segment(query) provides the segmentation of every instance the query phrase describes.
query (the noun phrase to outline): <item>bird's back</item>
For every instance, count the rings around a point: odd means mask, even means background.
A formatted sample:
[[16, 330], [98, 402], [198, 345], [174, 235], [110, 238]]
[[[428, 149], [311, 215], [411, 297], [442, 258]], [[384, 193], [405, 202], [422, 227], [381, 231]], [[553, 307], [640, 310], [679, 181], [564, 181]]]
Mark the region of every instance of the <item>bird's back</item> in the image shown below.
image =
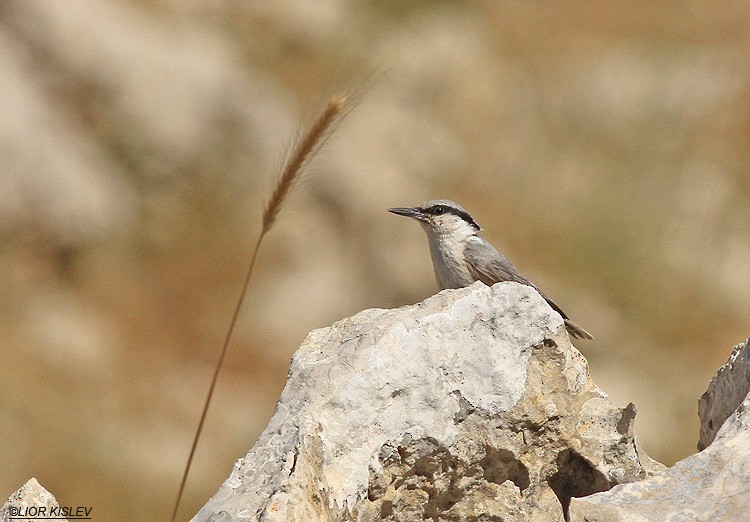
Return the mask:
[[475, 279], [473, 280], [480, 280], [490, 286], [496, 282], [512, 281], [531, 286], [537, 288], [526, 278], [521, 274], [509, 260], [492, 246], [489, 242], [478, 236], [472, 236], [465, 241], [464, 257], [467, 264]]

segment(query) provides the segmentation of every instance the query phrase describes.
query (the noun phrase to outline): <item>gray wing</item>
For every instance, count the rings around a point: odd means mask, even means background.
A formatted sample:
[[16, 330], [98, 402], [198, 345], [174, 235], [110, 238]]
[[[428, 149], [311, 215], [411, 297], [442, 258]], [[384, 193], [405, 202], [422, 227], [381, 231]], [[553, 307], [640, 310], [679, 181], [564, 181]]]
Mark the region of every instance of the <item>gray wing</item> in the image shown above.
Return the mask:
[[563, 318], [566, 328], [572, 337], [580, 339], [593, 339], [592, 335], [569, 319], [562, 309], [558, 306], [515, 268], [513, 264], [486, 241], [478, 236], [474, 236], [467, 239], [464, 254], [469, 270], [475, 278], [490, 286], [497, 282], [512, 281], [530, 286], [537, 290], [549, 305]]
[[473, 236], [467, 240], [464, 255], [470, 271], [477, 279], [490, 286], [497, 282], [512, 281], [527, 285], [535, 288], [551, 307], [565, 319], [567, 319], [567, 315], [550, 299], [516, 269], [510, 261], [485, 240], [477, 236]]

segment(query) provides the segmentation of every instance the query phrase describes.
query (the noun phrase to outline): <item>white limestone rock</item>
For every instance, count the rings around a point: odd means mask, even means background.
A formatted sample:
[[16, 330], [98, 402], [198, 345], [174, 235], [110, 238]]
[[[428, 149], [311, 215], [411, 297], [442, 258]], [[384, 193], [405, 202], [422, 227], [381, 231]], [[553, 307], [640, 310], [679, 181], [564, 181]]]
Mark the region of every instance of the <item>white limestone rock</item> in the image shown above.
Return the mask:
[[701, 422], [700, 436], [697, 449], [702, 450], [709, 446], [726, 420], [742, 403], [750, 392], [750, 338], [742, 344], [735, 346], [728, 361], [717, 373], [712, 380], [707, 391], [699, 398], [698, 411]]
[[36, 479], [32, 477], [7, 499], [0, 513], [0, 522], [8, 522], [22, 518], [28, 518], [32, 520], [48, 516], [53, 516], [56, 521], [64, 521], [68, 520], [60, 515], [53, 510], [59, 509], [59, 504], [53, 495], [43, 487], [39, 483]]
[[750, 412], [750, 396], [748, 392], [750, 374], [749, 347], [746, 342], [735, 348], [728, 362], [719, 370], [699, 402], [701, 429], [699, 446], [706, 449], [679, 462], [659, 476], [635, 483], [616, 486], [609, 491], [573, 500], [570, 507], [571, 522], [606, 522], [691, 521], [695, 520], [716, 521], [746, 521], [750, 512]]
[[444, 291], [418, 304], [393, 310], [367, 310], [322, 329], [311, 332], [294, 357], [286, 386], [270, 423], [248, 455], [237, 462], [229, 478], [193, 520], [351, 520], [492, 519], [542, 521], [562, 520], [571, 496], [587, 495], [621, 483], [642, 479], [661, 468], [640, 450], [633, 435], [634, 405], [616, 409], [590, 379], [585, 359], [571, 344], [560, 318], [531, 287], [505, 282], [490, 288], [478, 283], [468, 288]]

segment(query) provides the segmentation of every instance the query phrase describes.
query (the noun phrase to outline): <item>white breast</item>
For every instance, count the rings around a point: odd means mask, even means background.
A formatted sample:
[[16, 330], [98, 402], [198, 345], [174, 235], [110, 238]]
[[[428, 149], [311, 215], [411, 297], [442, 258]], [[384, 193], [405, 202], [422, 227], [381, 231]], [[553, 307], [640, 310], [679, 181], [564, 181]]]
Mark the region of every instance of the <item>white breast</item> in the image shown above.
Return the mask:
[[432, 260], [437, 283], [440, 289], [453, 288], [460, 288], [468, 286], [477, 280], [473, 276], [469, 270], [464, 258], [463, 252], [465, 242], [463, 238], [459, 239], [452, 235], [436, 235], [429, 237], [429, 243]]

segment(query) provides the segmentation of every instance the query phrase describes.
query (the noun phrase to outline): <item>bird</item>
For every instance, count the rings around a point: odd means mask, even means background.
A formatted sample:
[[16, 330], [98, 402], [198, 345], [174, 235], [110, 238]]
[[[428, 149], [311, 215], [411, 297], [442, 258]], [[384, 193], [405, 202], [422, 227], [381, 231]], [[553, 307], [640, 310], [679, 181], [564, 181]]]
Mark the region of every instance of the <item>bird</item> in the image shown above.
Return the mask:
[[573, 338], [591, 340], [593, 336], [568, 318], [564, 311], [527, 278], [519, 272], [513, 264], [487, 241], [476, 234], [482, 229], [469, 212], [455, 202], [448, 200], [431, 200], [417, 207], [406, 207], [388, 208], [389, 212], [417, 220], [427, 234], [436, 280], [440, 290], [466, 287], [479, 280], [489, 286], [499, 282], [510, 281], [520, 283], [534, 288], [563, 319], [567, 331]]

